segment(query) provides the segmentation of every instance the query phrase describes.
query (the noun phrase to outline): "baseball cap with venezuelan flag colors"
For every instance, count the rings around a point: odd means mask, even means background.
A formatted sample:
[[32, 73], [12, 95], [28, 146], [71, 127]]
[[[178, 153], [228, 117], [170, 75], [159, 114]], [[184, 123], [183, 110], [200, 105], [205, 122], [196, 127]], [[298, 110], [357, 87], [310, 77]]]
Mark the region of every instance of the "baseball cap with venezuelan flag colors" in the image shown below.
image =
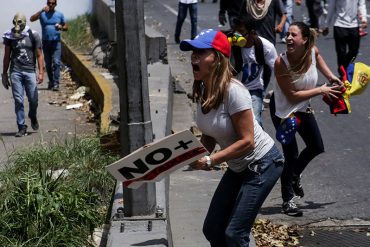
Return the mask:
[[226, 56], [226, 57], [230, 57], [231, 52], [231, 48], [230, 44], [226, 35], [220, 31], [216, 31], [212, 29], [205, 29], [200, 32], [193, 40], [187, 39], [181, 41], [180, 45], [180, 49], [183, 51], [189, 51], [195, 49], [208, 49], [212, 48], [220, 52]]

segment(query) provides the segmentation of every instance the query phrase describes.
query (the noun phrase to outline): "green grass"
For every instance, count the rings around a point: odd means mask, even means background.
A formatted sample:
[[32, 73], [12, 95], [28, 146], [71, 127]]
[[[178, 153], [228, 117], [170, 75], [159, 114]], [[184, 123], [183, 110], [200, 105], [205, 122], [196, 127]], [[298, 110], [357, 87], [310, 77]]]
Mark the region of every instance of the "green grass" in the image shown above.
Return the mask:
[[[38, 145], [28, 149], [19, 151], [10, 156], [6, 168], [0, 172], [0, 240], [1, 246], [20, 246], [24, 247], [51, 246], [55, 247], [62, 246], [92, 246], [89, 237], [95, 228], [103, 225], [107, 214], [115, 181], [112, 176], [107, 173], [104, 167], [119, 158], [118, 157], [100, 152], [99, 138], [77, 138], [63, 143], [54, 142], [49, 146]], [[68, 172], [67, 176], [52, 177], [52, 172], [57, 170]]]
[[68, 31], [62, 33], [62, 38], [68, 45], [73, 47], [78, 50], [82, 51], [86, 51], [90, 52], [93, 47], [94, 43], [94, 39], [92, 27], [96, 26], [95, 22], [96, 22], [95, 18], [90, 14], [87, 14], [76, 17], [78, 18], [71, 20], [68, 21]]

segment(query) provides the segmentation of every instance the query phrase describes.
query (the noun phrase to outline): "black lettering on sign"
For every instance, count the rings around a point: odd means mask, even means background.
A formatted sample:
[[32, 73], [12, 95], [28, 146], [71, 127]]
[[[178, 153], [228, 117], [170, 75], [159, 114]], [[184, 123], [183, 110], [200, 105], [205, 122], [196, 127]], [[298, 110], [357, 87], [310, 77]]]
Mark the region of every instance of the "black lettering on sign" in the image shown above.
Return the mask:
[[[170, 158], [172, 154], [171, 150], [167, 148], [159, 148], [148, 154], [145, 158], [146, 163], [150, 164], [151, 165], [156, 165], [160, 164], [164, 162]], [[157, 154], [162, 154], [162, 156], [160, 159], [156, 159], [154, 156]]]
[[184, 148], [182, 149], [187, 150], [189, 148], [188, 145], [189, 144], [193, 142], [192, 140], [191, 140], [187, 142], [185, 142], [181, 140], [182, 141], [177, 142], [179, 143], [179, 146], [175, 147], [175, 151], [176, 150], [180, 148]]
[[124, 167], [118, 170], [121, 174], [121, 175], [127, 179], [132, 179], [136, 177], [131, 173], [138, 173], [143, 174], [147, 171], [149, 170], [149, 169], [145, 163], [140, 159], [137, 160], [133, 162], [137, 167], [138, 168], [128, 167]]

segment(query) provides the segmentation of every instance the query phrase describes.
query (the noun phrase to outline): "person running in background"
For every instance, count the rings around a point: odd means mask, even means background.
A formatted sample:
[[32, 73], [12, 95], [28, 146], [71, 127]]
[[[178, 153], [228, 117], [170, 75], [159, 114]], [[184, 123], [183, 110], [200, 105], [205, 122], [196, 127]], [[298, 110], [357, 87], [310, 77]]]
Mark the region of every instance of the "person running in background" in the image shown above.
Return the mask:
[[192, 38], [193, 40], [197, 33], [197, 0], [180, 0], [179, 2], [177, 19], [175, 33], [175, 41], [178, 45], [180, 42], [180, 37], [182, 26], [186, 18], [188, 10], [189, 10], [190, 17], [191, 21], [191, 40]]
[[[25, 15], [21, 13], [18, 13], [14, 16], [13, 21], [14, 27], [3, 34], [4, 51], [3, 66], [2, 81], [5, 88], [8, 89], [11, 81], [11, 87], [15, 105], [16, 121], [17, 121], [18, 131], [15, 135], [15, 137], [21, 137], [27, 135], [27, 126], [25, 122], [24, 101], [24, 93], [25, 91], [29, 102], [29, 109], [28, 116], [31, 121], [31, 126], [33, 130], [39, 130], [39, 125], [37, 117], [38, 95], [37, 84], [42, 84], [44, 77], [44, 61], [41, 48], [41, 40], [39, 34], [35, 31], [31, 30], [26, 24], [26, 19]], [[36, 63], [37, 61], [38, 73], [36, 73]], [[8, 69], [10, 74], [10, 82], [8, 75]]]
[[228, 162], [228, 167], [221, 180], [213, 196], [203, 227], [203, 232], [212, 247], [238, 246], [249, 247], [251, 229], [260, 208], [281, 174], [283, 167], [283, 158], [271, 137], [262, 129], [253, 116], [251, 96], [246, 88], [237, 80], [233, 78], [232, 69], [229, 59], [231, 51], [230, 45], [226, 35], [219, 31], [210, 29], [202, 31], [194, 40], [183, 40], [180, 44], [181, 51], [192, 51], [191, 60], [194, 78], [193, 91], [193, 100], [197, 104], [196, 117], [196, 123], [202, 133], [201, 142], [211, 154], [217, 143], [221, 148], [221, 150], [209, 156], [205, 156], [191, 165], [192, 169], [209, 170], [216, 165], [224, 162]]
[[[302, 173], [311, 160], [325, 150], [319, 128], [315, 119], [314, 112], [310, 104], [310, 99], [316, 96], [320, 96], [326, 94], [332, 97], [337, 97], [334, 95], [340, 93], [339, 88], [342, 83], [331, 71], [320, 54], [318, 49], [315, 45], [317, 34], [315, 30], [311, 28], [303, 22], [293, 22], [288, 29], [286, 47], [288, 49], [277, 58], [274, 69], [277, 83], [273, 85], [274, 92], [270, 101], [270, 114], [276, 130], [282, 122], [293, 114], [300, 119], [298, 131], [306, 146], [300, 153], [295, 136], [290, 143], [282, 143], [282, 146], [285, 159], [284, 169], [281, 178], [281, 189], [283, 202], [282, 207], [282, 211], [286, 214], [292, 216], [302, 216], [302, 212], [297, 206], [294, 201], [294, 196], [304, 197], [304, 192], [300, 182]], [[317, 69], [328, 79], [330, 85], [325, 83], [321, 86], [317, 87], [318, 74]]]
[[238, 47], [239, 51], [234, 53], [235, 65], [235, 70], [241, 73], [239, 77], [250, 93], [252, 98], [253, 112], [258, 123], [262, 126], [263, 99], [265, 92], [263, 77], [264, 68], [266, 64], [270, 70], [273, 70], [274, 64], [277, 57], [277, 53], [273, 44], [266, 39], [257, 35], [256, 30], [255, 21], [252, 17], [244, 15], [237, 19], [235, 19], [234, 28], [238, 33], [245, 37], [246, 43], [244, 47]]
[[[219, 17], [219, 23], [223, 26], [225, 26], [227, 22], [229, 23], [230, 28], [233, 29], [234, 19], [238, 18], [241, 13], [241, 9], [243, 5], [243, 1], [237, 0], [220, 0], [220, 5], [219, 14], [218, 19]], [[226, 12], [228, 17], [228, 21], [227, 20], [226, 17]]]
[[49, 78], [48, 89], [55, 91], [59, 90], [60, 75], [61, 59], [61, 31], [68, 31], [68, 26], [65, 21], [63, 13], [55, 10], [55, 8], [57, 5], [57, 0], [47, 0], [47, 5], [30, 17], [30, 21], [33, 22], [39, 19], [42, 29], [42, 42], [45, 62], [48, 78]]
[[365, 29], [367, 26], [367, 13], [365, 0], [329, 0], [328, 13], [326, 23], [328, 30], [328, 26], [334, 24], [333, 33], [337, 58], [338, 71], [340, 75], [341, 73], [340, 67], [342, 66], [346, 69], [351, 62], [357, 57], [360, 45], [360, 35], [359, 28]]
[[314, 30], [319, 31], [320, 24], [319, 22], [320, 18], [323, 13], [323, 8], [322, 3], [321, 5], [322, 0], [306, 0], [306, 6], [308, 11], [310, 27], [316, 29]]
[[[257, 35], [264, 38], [268, 40], [275, 46], [276, 44], [276, 33], [282, 33], [286, 19], [286, 11], [283, 5], [282, 0], [246, 0], [242, 8], [242, 15], [246, 14], [250, 16], [256, 20], [256, 23], [255, 23]], [[266, 63], [264, 66], [263, 80], [264, 84], [264, 90], [268, 87], [270, 80], [272, 71]]]

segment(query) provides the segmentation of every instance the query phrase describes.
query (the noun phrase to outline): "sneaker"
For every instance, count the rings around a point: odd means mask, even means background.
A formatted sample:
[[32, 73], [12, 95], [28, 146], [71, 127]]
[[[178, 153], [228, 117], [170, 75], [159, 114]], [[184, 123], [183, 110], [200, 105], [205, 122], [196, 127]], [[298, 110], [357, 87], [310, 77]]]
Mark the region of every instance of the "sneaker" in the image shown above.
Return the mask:
[[53, 86], [52, 91], [59, 91], [59, 86]]
[[15, 135], [15, 137], [22, 137], [27, 135], [27, 127], [24, 128], [18, 131]]
[[37, 118], [32, 119], [31, 117], [31, 126], [33, 130], [38, 130], [39, 128], [39, 124]]
[[286, 43], [286, 38], [284, 37], [282, 38], [281, 39], [281, 43]]
[[282, 212], [287, 215], [290, 216], [297, 217], [301, 217], [303, 214], [303, 212], [298, 208], [293, 199], [290, 200], [286, 202], [283, 202], [282, 207]]
[[292, 183], [292, 187], [295, 194], [301, 198], [305, 197], [304, 196], [304, 193], [303, 188], [301, 184], [301, 175], [297, 176], [293, 176]]

